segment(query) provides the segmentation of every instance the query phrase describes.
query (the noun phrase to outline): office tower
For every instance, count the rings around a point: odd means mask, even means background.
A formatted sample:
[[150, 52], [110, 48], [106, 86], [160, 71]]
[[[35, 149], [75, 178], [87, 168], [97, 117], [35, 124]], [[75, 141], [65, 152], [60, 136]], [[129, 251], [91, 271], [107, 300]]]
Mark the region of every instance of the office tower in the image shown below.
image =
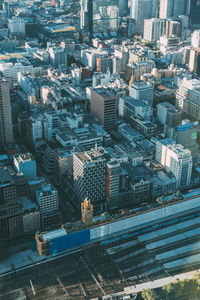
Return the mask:
[[23, 231], [22, 216], [20, 212], [20, 207], [17, 198], [17, 188], [14, 180], [9, 173], [8, 169], [3, 167], [0, 167], [0, 238], [4, 237], [9, 238], [7, 237], [13, 238], [21, 235]]
[[119, 161], [112, 161], [111, 159], [111, 161], [107, 163], [107, 169], [106, 188], [106, 196], [109, 208], [110, 209], [116, 209], [118, 208], [119, 200], [118, 195], [119, 197], [120, 178], [120, 165]]
[[110, 129], [115, 128], [116, 124], [116, 111], [117, 107], [116, 100], [116, 96], [114, 92], [107, 88], [96, 88], [91, 90], [91, 111], [94, 116], [100, 120], [104, 127], [104, 129]]
[[189, 68], [190, 71], [198, 75], [200, 75], [200, 48], [195, 48], [197, 49], [191, 49], [190, 51]]
[[125, 16], [127, 15], [128, 11], [128, 0], [119, 0], [119, 15], [120, 17]]
[[194, 24], [200, 24], [200, 1], [198, 0], [190, 0], [191, 4], [190, 9], [190, 15], [191, 23]]
[[94, 213], [96, 214], [101, 212], [105, 210], [106, 184], [106, 160], [100, 150], [95, 149], [85, 152], [81, 152], [73, 155], [73, 165], [74, 187], [75, 193], [80, 203], [83, 202], [86, 197], [90, 200], [94, 208]]
[[43, 184], [41, 188], [36, 191], [36, 200], [38, 204], [40, 209], [41, 215], [42, 226], [45, 230], [55, 226], [57, 226], [61, 224], [61, 215], [59, 209], [59, 204], [58, 193], [56, 189], [50, 184]]
[[119, 5], [120, 7], [119, 2], [121, 0], [112, 0], [108, 1], [104, 0], [81, 0], [81, 10], [80, 14], [81, 18], [81, 28], [85, 30], [85, 31], [89, 31], [91, 34], [112, 32], [112, 31], [116, 32], [118, 29], [120, 24]]
[[162, 36], [164, 32], [165, 26], [165, 20], [161, 19], [153, 18], [151, 19], [145, 19], [144, 22], [144, 36], [143, 36], [145, 40], [152, 42], [158, 42], [156, 41], [160, 39], [160, 36]]
[[131, 2], [130, 13], [130, 17], [136, 21], [136, 32], [141, 35], [143, 36], [144, 28], [144, 20], [149, 18], [150, 17], [149, 10], [151, 1], [149, 0], [132, 0]]
[[93, 0], [81, 0], [80, 3], [80, 27], [86, 31], [90, 32], [92, 35], [93, 31]]
[[190, 1], [192, 0], [161, 0], [160, 3], [160, 18], [166, 18], [174, 16], [183, 15], [189, 15], [190, 5]]
[[192, 160], [191, 151], [187, 149], [183, 149], [185, 148], [183, 146], [179, 144], [175, 144], [171, 139], [171, 142], [169, 138], [165, 140], [157, 141], [156, 146], [156, 159], [160, 164], [164, 166], [166, 171], [169, 173], [170, 172], [174, 175], [177, 181], [177, 188], [183, 189], [188, 187], [190, 185], [192, 169]]
[[176, 93], [176, 104], [178, 108], [179, 108], [188, 115], [195, 119], [196, 120], [200, 120], [200, 81], [196, 79], [191, 79], [193, 80], [187, 80], [183, 81]]
[[148, 102], [149, 105], [151, 105], [153, 104], [154, 90], [154, 89], [151, 83], [146, 82], [142, 81], [137, 81], [133, 83], [129, 89], [129, 95], [134, 98], [138, 100], [143, 100], [147, 102]]
[[13, 143], [13, 132], [12, 125], [11, 106], [10, 99], [9, 82], [2, 78], [0, 78], [0, 152], [3, 151], [5, 145], [12, 143]]
[[199, 48], [200, 46], [200, 30], [196, 30], [192, 33], [191, 38], [191, 45], [195, 48]]

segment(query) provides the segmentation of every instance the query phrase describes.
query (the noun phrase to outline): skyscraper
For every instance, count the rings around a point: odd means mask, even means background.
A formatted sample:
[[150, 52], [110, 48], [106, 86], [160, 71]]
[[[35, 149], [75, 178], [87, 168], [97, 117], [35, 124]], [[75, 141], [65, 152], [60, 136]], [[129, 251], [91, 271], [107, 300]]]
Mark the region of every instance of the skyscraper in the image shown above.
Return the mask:
[[174, 16], [183, 15], [189, 15], [190, 8], [190, 4], [191, 0], [161, 0], [160, 3], [160, 18], [166, 18]]
[[120, 0], [81, 0], [80, 4], [81, 8], [80, 16], [81, 22], [81, 28], [85, 30], [90, 32], [90, 34], [100, 33], [115, 32], [118, 30], [120, 23], [120, 11], [121, 5]]
[[99, 150], [94, 149], [86, 152], [81, 152], [73, 155], [73, 167], [74, 185], [75, 193], [80, 202], [80, 203], [84, 201], [86, 197], [90, 200], [93, 205], [94, 209], [94, 213], [99, 213], [105, 210], [106, 185], [106, 160], [103, 155]]
[[153, 1], [149, 0], [132, 0], [131, 2], [130, 13], [130, 17], [136, 21], [136, 32], [141, 35], [143, 35], [144, 27], [144, 20], [149, 18], [150, 17], [150, 3]]
[[13, 143], [13, 131], [12, 126], [11, 107], [10, 99], [9, 82], [2, 78], [0, 78], [0, 152], [3, 151], [5, 145], [11, 143]]
[[200, 24], [200, 0], [190, 0], [191, 4], [190, 9], [190, 13], [191, 23], [196, 24]]
[[154, 18], [150, 19], [145, 19], [144, 22], [144, 39], [151, 42], [155, 42], [160, 39], [160, 37], [164, 32], [165, 24], [165, 20]]
[[11, 238], [19, 236], [22, 234], [23, 227], [22, 222], [22, 218], [19, 204], [17, 198], [17, 189], [15, 181], [11, 176], [7, 168], [1, 167], [0, 168], [0, 238], [5, 237], [10, 237]]

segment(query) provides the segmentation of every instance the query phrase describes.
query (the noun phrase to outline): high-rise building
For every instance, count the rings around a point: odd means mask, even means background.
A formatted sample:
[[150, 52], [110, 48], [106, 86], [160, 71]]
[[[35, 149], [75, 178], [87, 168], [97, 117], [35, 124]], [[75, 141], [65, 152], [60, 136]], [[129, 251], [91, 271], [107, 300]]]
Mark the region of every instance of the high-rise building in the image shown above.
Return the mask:
[[134, 98], [138, 100], [142, 100], [147, 101], [149, 105], [151, 105], [153, 104], [154, 90], [154, 89], [151, 83], [146, 82], [142, 81], [135, 81], [131, 86], [129, 90], [129, 95]]
[[3, 150], [5, 145], [11, 143], [13, 143], [13, 134], [12, 123], [11, 108], [10, 97], [9, 82], [4, 79], [0, 78], [0, 152]]
[[17, 17], [13, 17], [13, 18], [8, 20], [8, 28], [11, 34], [20, 34], [25, 35], [25, 22], [24, 18]]
[[73, 155], [73, 167], [74, 185], [75, 193], [80, 203], [83, 202], [86, 197], [90, 200], [94, 208], [94, 212], [95, 214], [105, 211], [106, 185], [106, 160], [103, 155], [99, 148], [99, 150], [94, 149], [86, 152], [81, 152]]
[[177, 181], [177, 188], [183, 189], [188, 187], [190, 185], [192, 169], [192, 158], [191, 151], [187, 149], [183, 149], [185, 148], [181, 145], [176, 143], [169, 139], [165, 140], [162, 140], [157, 142], [156, 147], [156, 159], [159, 163], [165, 167], [165, 169], [168, 173], [171, 172], [175, 177]]
[[183, 81], [176, 93], [176, 105], [184, 112], [188, 115], [192, 117], [196, 120], [200, 120], [200, 81], [196, 79], [191, 79], [193, 80], [187, 80]]
[[191, 23], [196, 24], [200, 24], [200, 17], [199, 19], [200, 13], [200, 1], [198, 0], [190, 0], [189, 2], [191, 3], [190, 10], [190, 15]]
[[200, 75], [200, 48], [195, 48], [190, 50], [189, 68], [190, 71], [196, 73], [194, 74]]
[[196, 30], [192, 33], [191, 38], [191, 45], [195, 48], [199, 48], [200, 46], [200, 30]]
[[85, 30], [85, 31], [89, 31], [91, 34], [100, 33], [110, 32], [114, 31], [115, 33], [118, 29], [120, 24], [120, 9], [121, 5], [120, 4], [120, 0], [112, 0], [108, 1], [104, 0], [81, 0], [80, 7], [81, 5], [80, 19], [81, 17], [81, 28]]
[[19, 236], [22, 234], [23, 230], [22, 215], [20, 211], [20, 207], [17, 198], [17, 188], [14, 180], [9, 173], [9, 172], [6, 168], [2, 167], [0, 167], [0, 237], [9, 237], [11, 238]]
[[120, 184], [120, 165], [119, 161], [112, 161], [111, 159], [111, 161], [107, 163], [107, 169], [106, 188], [106, 195], [109, 208], [110, 209], [114, 209], [118, 208], [119, 198], [118, 199], [119, 194]]
[[98, 118], [103, 125], [105, 129], [111, 129], [115, 127], [116, 125], [116, 115], [117, 105], [116, 96], [114, 92], [106, 88], [96, 88], [91, 90], [91, 111], [94, 115], [94, 116]]
[[56, 189], [50, 184], [43, 184], [41, 188], [36, 191], [36, 200], [38, 204], [40, 209], [41, 215], [42, 226], [45, 230], [55, 226], [57, 226], [61, 224], [61, 215], [59, 209], [59, 204], [58, 193]]
[[155, 42], [160, 39], [160, 35], [161, 37], [164, 33], [165, 24], [165, 20], [161, 19], [153, 18], [151, 19], [145, 19], [144, 22], [144, 39], [151, 42]]
[[127, 15], [128, 11], [128, 0], [119, 0], [119, 15], [120, 17], [125, 16]]
[[136, 32], [141, 35], [143, 35], [144, 29], [144, 20], [150, 18], [148, 17], [152, 17], [150, 14], [150, 3], [153, 1], [151, 0], [132, 0], [131, 2], [130, 13], [130, 17], [136, 21]]
[[160, 18], [166, 18], [174, 16], [183, 15], [189, 15], [190, 5], [191, 0], [161, 0], [160, 3]]

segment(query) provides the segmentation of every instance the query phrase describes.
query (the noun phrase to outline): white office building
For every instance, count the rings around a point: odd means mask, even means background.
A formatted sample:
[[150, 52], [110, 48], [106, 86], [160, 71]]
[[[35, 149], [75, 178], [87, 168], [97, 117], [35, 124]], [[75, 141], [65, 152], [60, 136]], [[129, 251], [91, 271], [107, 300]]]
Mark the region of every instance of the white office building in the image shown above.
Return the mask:
[[138, 100], [140, 100], [147, 101], [149, 105], [151, 105], [153, 104], [154, 90], [154, 89], [151, 83], [142, 81], [135, 81], [131, 86], [129, 90], [129, 95], [134, 98]]
[[153, 19], [145, 19], [144, 22], [144, 33], [143, 37], [146, 41], [155, 42], [160, 39], [160, 37], [164, 32], [165, 20], [156, 18], [151, 18]]
[[186, 148], [185, 150], [183, 146], [179, 144], [175, 144], [174, 140], [169, 139], [165, 139], [167, 140], [162, 140], [157, 142], [156, 145], [156, 159], [159, 163], [165, 167], [165, 170], [169, 173], [171, 172], [175, 177], [177, 181], [177, 188], [183, 189], [187, 187], [189, 187], [191, 179], [192, 167], [192, 158], [191, 151], [187, 149]]
[[36, 191], [36, 199], [38, 204], [40, 208], [40, 212], [42, 213], [46, 213], [52, 211], [58, 210], [59, 208], [58, 193], [56, 189], [50, 184], [43, 184], [42, 188]]
[[195, 48], [199, 48], [200, 46], [200, 30], [197, 30], [193, 32], [191, 36], [191, 45]]

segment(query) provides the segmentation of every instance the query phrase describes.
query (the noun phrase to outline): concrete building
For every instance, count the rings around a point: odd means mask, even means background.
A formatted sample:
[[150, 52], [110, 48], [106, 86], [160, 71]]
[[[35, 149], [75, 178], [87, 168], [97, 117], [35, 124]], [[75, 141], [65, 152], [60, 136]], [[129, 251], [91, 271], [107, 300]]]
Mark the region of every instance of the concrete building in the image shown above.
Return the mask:
[[17, 188], [14, 180], [11, 176], [7, 168], [1, 167], [0, 168], [0, 237], [3, 238], [13, 238], [22, 235], [23, 231], [22, 215], [20, 211], [20, 208], [19, 203], [17, 199]]
[[197, 48], [199, 48], [200, 46], [200, 30], [196, 30], [192, 33], [191, 38], [191, 43], [192, 47]]
[[28, 234], [35, 233], [36, 231], [41, 229], [40, 212], [38, 207], [35, 202], [33, 202], [25, 196], [23, 196], [18, 198], [21, 210], [23, 213], [22, 219], [23, 225], [23, 230], [24, 234]]
[[29, 153], [24, 153], [22, 154], [18, 154], [14, 155], [14, 165], [17, 171], [17, 172], [21, 173], [19, 172], [23, 173], [24, 177], [27, 178], [33, 178], [37, 176], [36, 163], [35, 159], [33, 159], [32, 155]]
[[116, 124], [116, 118], [117, 104], [116, 97], [115, 93], [108, 89], [104, 88], [96, 88], [91, 90], [91, 111], [94, 115], [94, 116], [98, 118], [103, 125], [105, 130], [106, 129], [110, 129], [115, 128]]
[[135, 81], [140, 81], [143, 74], [151, 73], [151, 72], [155, 67], [155, 62], [152, 60], [148, 60], [144, 61], [138, 61], [135, 63], [131, 63], [127, 64], [126, 69], [126, 76], [127, 80], [133, 79], [131, 80]]
[[2, 78], [0, 78], [0, 152], [3, 150], [4, 146], [8, 144], [13, 143], [13, 136], [12, 121], [11, 110], [10, 95], [9, 82]]
[[192, 169], [192, 158], [191, 151], [187, 149], [184, 149], [183, 145], [177, 144], [176, 144], [169, 139], [167, 140], [162, 140], [157, 142], [156, 145], [156, 160], [165, 167], [166, 171], [168, 172], [172, 172], [172, 173], [175, 177], [177, 181], [177, 188], [184, 189], [190, 186], [191, 177]]
[[119, 110], [119, 116], [124, 118], [125, 120], [129, 120], [131, 116], [138, 116], [146, 120], [150, 120], [153, 115], [153, 108], [146, 102], [141, 100], [139, 101], [135, 99], [130, 96], [124, 96], [119, 99], [118, 112]]
[[73, 155], [73, 171], [74, 187], [75, 193], [80, 203], [87, 197], [88, 200], [90, 200], [94, 208], [94, 213], [96, 214], [104, 211], [106, 207], [105, 205], [106, 189], [106, 161], [99, 149], [98, 151], [94, 149], [86, 152], [81, 152]]
[[196, 120], [200, 120], [200, 81], [196, 79], [191, 79], [193, 80], [183, 80], [183, 81], [176, 93], [176, 103], [178, 108], [179, 108], [188, 115], [195, 119]]
[[60, 225], [61, 223], [61, 217], [59, 209], [59, 204], [58, 193], [56, 189], [50, 184], [43, 184], [42, 188], [36, 191], [36, 200], [39, 206], [41, 214], [41, 219], [42, 227], [45, 229]]
[[185, 15], [189, 15], [190, 6], [191, 0], [160, 0], [160, 18], [166, 18], [174, 16]]
[[176, 126], [180, 124], [181, 124], [181, 111], [177, 110], [173, 105], [168, 102], [162, 102], [164, 103], [159, 103], [157, 106], [157, 118], [161, 124], [165, 125], [166, 124], [170, 125], [171, 126]]
[[81, 5], [80, 18], [81, 28], [85, 31], [90, 33], [91, 34], [98, 34], [110, 32], [114, 31], [115, 32], [118, 30], [120, 22], [120, 17], [119, 13], [120, 7], [120, 1], [118, 0], [108, 1], [104, 1], [100, 2], [97, 0], [81, 0], [80, 5]]
[[197, 152], [198, 153], [197, 136], [199, 129], [198, 122], [191, 122], [188, 120], [183, 120], [182, 124], [179, 125], [175, 127], [174, 126], [172, 131], [171, 129], [171, 137], [175, 140], [177, 144], [181, 144], [182, 145], [186, 148], [190, 149], [192, 153], [195, 152]]
[[164, 32], [165, 26], [165, 20], [161, 19], [154, 18], [150, 19], [145, 19], [144, 22], [144, 33], [143, 37], [146, 41], [155, 42], [160, 39], [160, 36], [162, 36]]
[[136, 20], [136, 32], [141, 35], [143, 36], [144, 26], [144, 20], [149, 18], [149, 8], [152, 1], [150, 0], [133, 0], [131, 1], [130, 12], [130, 16], [131, 18]]
[[140, 100], [147, 101], [149, 105], [151, 105], [153, 104], [154, 90], [154, 89], [151, 83], [146, 82], [142, 81], [135, 81], [131, 86], [129, 90], [129, 95], [135, 99]]
[[20, 34], [25, 35], [25, 22], [24, 18], [16, 17], [12, 17], [12, 19], [9, 19], [8, 22], [8, 28], [11, 34]]
[[190, 49], [189, 67], [189, 69], [190, 71], [196, 73], [194, 74], [200, 75], [200, 48], [195, 48], [197, 49], [193, 48], [195, 49]]
[[66, 69], [67, 65], [67, 53], [66, 49], [60, 46], [58, 47], [53, 47], [49, 48], [50, 62], [53, 66], [57, 68], [57, 67], [61, 67], [63, 65]]
[[158, 42], [160, 49], [160, 51], [165, 55], [171, 51], [174, 52], [178, 50], [179, 50], [179, 48], [180, 38], [175, 36], [168, 36], [164, 35], [166, 36], [161, 36], [159, 43]]
[[111, 160], [111, 161], [107, 163], [107, 167], [106, 184], [106, 196], [109, 209], [117, 209], [118, 207], [119, 199], [120, 181], [120, 163], [116, 160]]

